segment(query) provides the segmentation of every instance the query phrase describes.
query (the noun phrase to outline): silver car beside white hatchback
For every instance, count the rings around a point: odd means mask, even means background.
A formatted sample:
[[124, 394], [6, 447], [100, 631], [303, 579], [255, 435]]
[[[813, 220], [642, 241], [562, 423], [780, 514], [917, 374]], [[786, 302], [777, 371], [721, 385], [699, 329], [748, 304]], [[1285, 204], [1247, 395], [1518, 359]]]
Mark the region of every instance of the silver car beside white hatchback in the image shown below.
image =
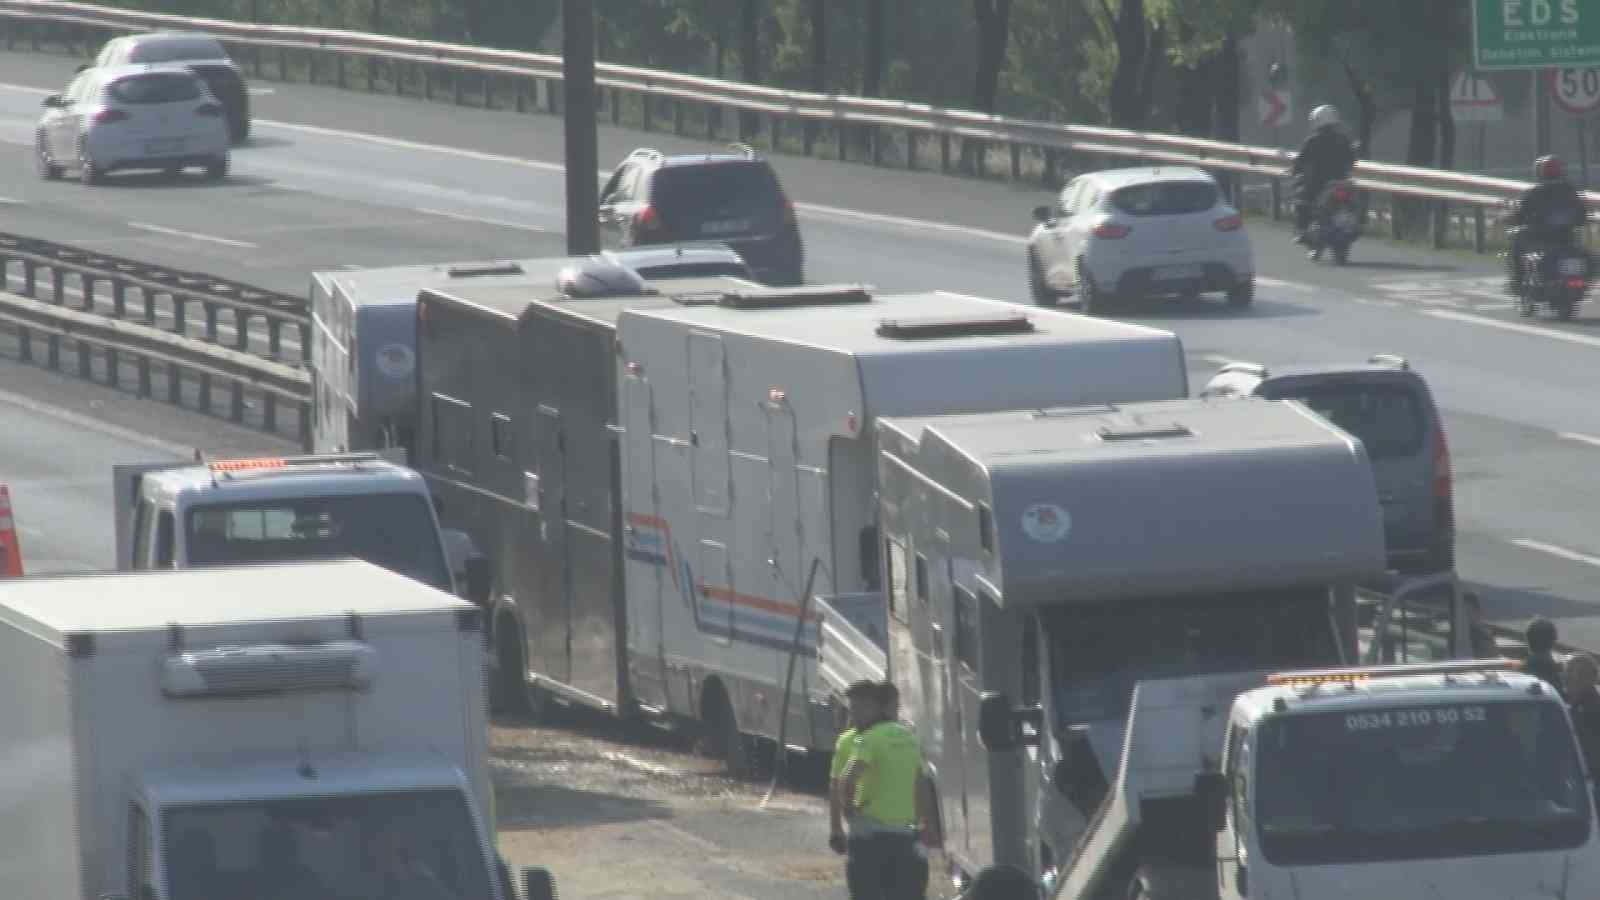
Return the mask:
[[1027, 261], [1031, 297], [1037, 305], [1052, 306], [1065, 296], [1077, 296], [1084, 313], [1101, 314], [1118, 301], [1165, 293], [1191, 299], [1205, 292], [1223, 292], [1231, 305], [1242, 307], [1253, 302], [1255, 281], [1252, 249], [1239, 212], [1229, 204], [1214, 177], [1197, 168], [1164, 166], [1107, 170], [1080, 175], [1065, 186], [1054, 205], [1037, 207], [1033, 214], [1039, 223], [1028, 238]]
[[181, 64], [143, 64], [88, 68], [77, 75], [63, 94], [46, 97], [36, 139], [38, 169], [44, 179], [58, 179], [66, 169], [76, 170], [83, 184], [97, 184], [110, 172], [134, 169], [157, 169], [174, 176], [186, 167], [203, 167], [209, 179], [221, 179], [228, 173], [230, 140], [224, 110], [199, 77]]

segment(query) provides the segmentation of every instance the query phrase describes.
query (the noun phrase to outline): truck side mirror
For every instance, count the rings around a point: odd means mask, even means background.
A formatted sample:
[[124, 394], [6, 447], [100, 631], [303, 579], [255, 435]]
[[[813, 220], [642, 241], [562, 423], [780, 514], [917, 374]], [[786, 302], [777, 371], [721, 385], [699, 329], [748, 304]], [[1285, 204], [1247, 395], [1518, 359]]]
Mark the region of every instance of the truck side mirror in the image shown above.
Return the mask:
[[523, 900], [556, 900], [556, 892], [553, 877], [547, 869], [540, 867], [524, 867], [522, 871], [524, 888], [524, 895]]
[[488, 558], [481, 556], [474, 556], [464, 561], [466, 599], [482, 606], [487, 606], [492, 586], [492, 567]]
[[[1040, 738], [1039, 734], [1043, 720], [1043, 711], [1041, 706], [1014, 708], [1005, 692], [984, 692], [980, 697], [978, 730], [980, 741], [986, 750], [993, 752], [1009, 751], [1021, 746], [1038, 746]], [[1023, 724], [1033, 724], [1034, 734], [1024, 733]]]
[[1195, 794], [1215, 830], [1221, 832], [1225, 823], [1226, 802], [1229, 792], [1228, 780], [1222, 772], [1207, 771], [1197, 773], [1195, 777]]

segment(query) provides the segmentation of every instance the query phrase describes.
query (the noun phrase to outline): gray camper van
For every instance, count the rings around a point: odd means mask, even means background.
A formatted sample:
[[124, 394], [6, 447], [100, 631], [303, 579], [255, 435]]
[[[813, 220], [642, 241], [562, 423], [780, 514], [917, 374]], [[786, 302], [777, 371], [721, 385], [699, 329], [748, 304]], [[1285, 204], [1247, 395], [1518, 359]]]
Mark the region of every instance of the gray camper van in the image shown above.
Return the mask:
[[[1073, 899], [1125, 895], [1138, 879], [1174, 860], [1211, 862], [1213, 835], [1195, 801], [1197, 775], [1215, 768], [1231, 697], [1262, 682], [1269, 670], [1354, 662], [1358, 646], [1354, 586], [1383, 572], [1383, 532], [1372, 472], [1360, 443], [1292, 400], [1190, 400], [878, 421], [888, 672], [901, 689], [903, 715], [916, 723], [937, 786], [947, 854], [964, 877], [991, 865], [1018, 865]], [[824, 604], [824, 660], [844, 651], [825, 629], [843, 629]]]
[[429, 287], [448, 291], [468, 285], [520, 286], [537, 292], [558, 291], [581, 297], [605, 292], [607, 283], [637, 279], [722, 276], [750, 279], [750, 270], [742, 258], [724, 243], [693, 242], [608, 251], [589, 257], [554, 257], [399, 266], [314, 272], [310, 291], [313, 326], [311, 370], [314, 408], [311, 449], [320, 453], [381, 450], [398, 447], [415, 456], [416, 300], [419, 292]]

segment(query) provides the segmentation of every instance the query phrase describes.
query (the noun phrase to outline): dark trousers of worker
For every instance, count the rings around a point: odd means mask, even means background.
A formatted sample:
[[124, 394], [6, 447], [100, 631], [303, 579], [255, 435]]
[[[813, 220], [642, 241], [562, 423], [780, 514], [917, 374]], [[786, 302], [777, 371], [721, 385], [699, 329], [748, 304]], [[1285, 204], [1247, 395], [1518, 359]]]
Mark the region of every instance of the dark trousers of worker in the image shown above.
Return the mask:
[[850, 837], [848, 842], [847, 883], [852, 900], [924, 900], [929, 877], [927, 857], [919, 852], [916, 836], [908, 834], [876, 833]]

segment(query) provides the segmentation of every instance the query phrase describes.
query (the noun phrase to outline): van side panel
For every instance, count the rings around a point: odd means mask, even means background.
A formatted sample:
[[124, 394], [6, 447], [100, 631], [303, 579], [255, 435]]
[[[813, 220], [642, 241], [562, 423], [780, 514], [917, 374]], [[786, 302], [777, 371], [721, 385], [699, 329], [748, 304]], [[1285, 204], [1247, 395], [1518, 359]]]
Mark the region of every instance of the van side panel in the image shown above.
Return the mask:
[[76, 749], [72, 673], [69, 659], [62, 648], [9, 622], [0, 622], [0, 682], [9, 687], [0, 692], [0, 721], [4, 722], [8, 740], [4, 742], [0, 785], [0, 897], [51, 900], [80, 900], [112, 886], [96, 880], [92, 871], [79, 868], [80, 842], [87, 834], [80, 825], [80, 799], [86, 807], [95, 794], [91, 786], [80, 797], [74, 789], [76, 771], [81, 762]]

